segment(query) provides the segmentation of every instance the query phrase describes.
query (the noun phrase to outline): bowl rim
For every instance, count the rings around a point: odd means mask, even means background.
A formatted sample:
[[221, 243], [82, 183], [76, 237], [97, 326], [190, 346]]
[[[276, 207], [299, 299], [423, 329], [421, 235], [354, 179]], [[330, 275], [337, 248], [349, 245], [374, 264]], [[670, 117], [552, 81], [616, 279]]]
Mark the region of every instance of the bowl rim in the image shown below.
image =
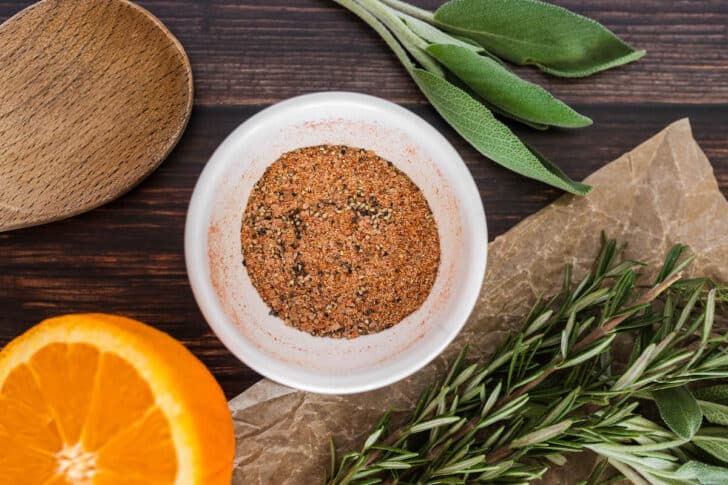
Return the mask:
[[[397, 104], [375, 96], [343, 91], [326, 91], [300, 95], [281, 101], [263, 109], [238, 125], [215, 150], [206, 163], [195, 185], [188, 207], [185, 224], [184, 247], [187, 274], [195, 300], [208, 325], [225, 346], [236, 358], [259, 374], [278, 383], [300, 390], [323, 394], [347, 394], [363, 392], [384, 387], [407, 377], [421, 369], [441, 354], [460, 332], [469, 318], [478, 299], [484, 279], [487, 262], [488, 242], [487, 222], [484, 207], [475, 181], [462, 158], [446, 138], [428, 122], [413, 112]], [[449, 328], [446, 336], [421, 357], [408, 365], [395, 368], [384, 378], [372, 381], [356, 382], [346, 385], [330, 385], [326, 383], [305, 381], [271, 368], [253, 358], [241, 345], [256, 347], [253, 343], [248, 343], [234, 324], [230, 323], [214, 288], [209, 273], [208, 236], [211, 208], [216, 191], [215, 176], [235, 161], [227, 153], [236, 140], [269, 120], [286, 112], [302, 109], [321, 104], [365, 105], [369, 109], [377, 109], [409, 122], [427, 132], [427, 136], [454, 154], [453, 164], [462, 177], [465, 188], [457, 197], [477, 213], [473, 217], [471, 233], [482, 236], [482, 253], [467, 265], [473, 269], [467, 273], [464, 289], [458, 296], [457, 315], [459, 322]]]

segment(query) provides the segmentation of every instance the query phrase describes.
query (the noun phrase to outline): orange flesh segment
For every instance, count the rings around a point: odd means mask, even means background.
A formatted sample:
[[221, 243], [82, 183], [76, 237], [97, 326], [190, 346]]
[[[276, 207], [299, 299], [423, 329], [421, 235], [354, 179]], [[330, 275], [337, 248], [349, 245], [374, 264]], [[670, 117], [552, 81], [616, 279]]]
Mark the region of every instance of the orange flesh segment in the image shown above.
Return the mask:
[[157, 485], [149, 481], [150, 480], [142, 479], [130, 478], [126, 476], [120, 476], [109, 472], [105, 470], [100, 470], [94, 478], [94, 485]]
[[47, 404], [51, 410], [59, 426], [61, 435], [65, 443], [74, 444], [78, 442], [88, 412], [88, 408], [93, 391], [99, 356], [99, 351], [90, 345], [54, 343], [39, 349], [30, 360], [30, 365]]
[[55, 421], [41, 395], [30, 369], [25, 365], [20, 365], [8, 376], [0, 393], [0, 416], [4, 416], [0, 426], [0, 449], [8, 449], [12, 446], [20, 445], [44, 452], [50, 455], [54, 454], [62, 448], [63, 444]]
[[97, 348], [87, 344], [51, 343], [39, 349], [26, 364], [19, 365], [11, 371], [0, 390], [0, 483], [35, 485], [75, 485], [58, 473], [59, 463], [56, 454], [62, 449], [80, 443], [84, 451], [96, 453], [96, 466], [93, 481], [93, 485], [132, 485], [138, 483], [166, 485], [174, 483], [178, 466], [169, 421], [157, 406], [149, 385], [129, 363], [114, 354], [99, 352]]
[[6, 379], [2, 387], [2, 396], [21, 404], [33, 410], [37, 415], [50, 417], [51, 416], [40, 389], [29, 367], [25, 364], [21, 364], [14, 369]]
[[29, 485], [44, 484], [54, 475], [58, 465], [56, 458], [52, 455], [26, 447], [19, 443], [6, 439], [0, 435], [0, 447], [3, 451], [0, 455], [0, 484], [25, 484]]
[[116, 434], [130, 426], [142, 418], [147, 410], [154, 405], [154, 398], [148, 384], [139, 376], [138, 372], [122, 359], [117, 356], [107, 353], [102, 355], [96, 384], [96, 388], [87, 418], [82, 438], [83, 447], [88, 450], [97, 450]]
[[55, 475], [45, 483], [42, 485], [73, 485], [66, 480], [64, 476], [60, 475]]
[[146, 479], [148, 483], [172, 483], [175, 478], [177, 466], [175, 453], [168, 423], [166, 418], [160, 410], [155, 408], [146, 417], [112, 439], [98, 451], [97, 463], [100, 469], [117, 474], [125, 479]]

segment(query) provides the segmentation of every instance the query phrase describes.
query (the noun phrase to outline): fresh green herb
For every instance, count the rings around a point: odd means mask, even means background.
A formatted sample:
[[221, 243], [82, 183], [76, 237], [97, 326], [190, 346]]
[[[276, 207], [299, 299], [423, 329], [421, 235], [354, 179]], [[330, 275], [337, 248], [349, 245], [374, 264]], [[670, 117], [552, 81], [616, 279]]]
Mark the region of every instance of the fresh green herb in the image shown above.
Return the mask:
[[553, 75], [567, 77], [582, 77], [639, 59], [645, 52], [635, 50], [597, 22], [560, 7], [534, 0], [453, 0], [440, 7], [434, 14], [434, 24], [447, 31], [468, 37], [499, 57], [520, 65], [531, 64]]
[[506, 113], [511, 113], [518, 118], [538, 124], [574, 128], [587, 126], [593, 123], [590, 119], [578, 113], [564, 103], [553, 97], [549, 92], [537, 85], [521, 79], [502, 64], [489, 57], [479, 55], [471, 49], [456, 45], [446, 44], [432, 44], [426, 50], [475, 92]]
[[422, 92], [447, 122], [482, 154], [513, 171], [577, 195], [585, 195], [591, 187], [574, 181], [551, 163], [520, 140], [508, 127], [493, 116], [494, 112], [539, 129], [554, 127], [576, 128], [591, 125], [591, 120], [577, 112], [542, 88], [520, 78], [505, 66], [502, 59], [521, 65], [535, 65], [548, 74], [566, 77], [586, 76], [639, 59], [645, 52], [635, 50], [597, 22], [559, 7], [535, 0], [450, 0], [433, 13], [398, 0], [334, 0], [360, 17], [384, 39], [413, 78]]
[[[591, 272], [575, 285], [568, 267], [562, 291], [550, 300], [538, 302], [522, 323], [521, 330], [508, 338], [485, 364], [467, 363], [464, 350], [443, 380], [425, 390], [407, 423], [394, 426], [386, 414], [368, 437], [362, 449], [335, 459], [328, 478], [328, 485], [374, 483], [407, 484], [528, 483], [541, 477], [552, 465], [566, 463], [566, 456], [589, 449], [599, 456], [597, 464], [585, 484], [608, 483], [605, 472], [609, 464], [619, 476], [638, 484], [728, 484], [728, 385], [719, 382], [728, 378], [728, 334], [720, 334], [716, 321], [725, 322], [728, 290], [705, 279], [680, 279], [681, 272], [693, 259], [682, 245], [673, 247], [652, 286], [638, 286], [637, 275], [645, 266], [638, 262], [620, 259], [621, 249], [614, 240], [606, 240]], [[702, 381], [713, 381], [710, 387], [699, 387]]]

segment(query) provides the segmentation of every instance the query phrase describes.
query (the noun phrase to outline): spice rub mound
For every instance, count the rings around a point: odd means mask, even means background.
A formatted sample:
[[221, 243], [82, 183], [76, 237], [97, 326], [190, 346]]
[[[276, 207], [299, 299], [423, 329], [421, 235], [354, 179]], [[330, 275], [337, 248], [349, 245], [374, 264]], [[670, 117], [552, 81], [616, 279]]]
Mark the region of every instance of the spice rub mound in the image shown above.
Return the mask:
[[241, 238], [244, 263], [253, 284], [274, 314], [290, 325], [313, 335], [350, 338], [383, 330], [396, 324], [420, 307], [432, 289], [439, 266], [440, 250], [437, 226], [427, 201], [417, 186], [401, 171], [371, 151], [345, 146], [324, 145], [298, 149], [284, 154], [267, 169], [252, 191], [243, 216]]

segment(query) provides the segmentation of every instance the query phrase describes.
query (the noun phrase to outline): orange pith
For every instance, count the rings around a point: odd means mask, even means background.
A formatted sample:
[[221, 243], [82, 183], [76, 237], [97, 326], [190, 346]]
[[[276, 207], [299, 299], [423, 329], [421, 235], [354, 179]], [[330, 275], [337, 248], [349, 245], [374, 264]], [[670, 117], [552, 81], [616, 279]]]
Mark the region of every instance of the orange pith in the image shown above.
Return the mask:
[[97, 314], [93, 315], [71, 315], [47, 320], [9, 344], [0, 355], [0, 484], [55, 485], [230, 484], [234, 436], [224, 396], [214, 379], [199, 361], [180, 344], [167, 335], [141, 323], [120, 317]]

